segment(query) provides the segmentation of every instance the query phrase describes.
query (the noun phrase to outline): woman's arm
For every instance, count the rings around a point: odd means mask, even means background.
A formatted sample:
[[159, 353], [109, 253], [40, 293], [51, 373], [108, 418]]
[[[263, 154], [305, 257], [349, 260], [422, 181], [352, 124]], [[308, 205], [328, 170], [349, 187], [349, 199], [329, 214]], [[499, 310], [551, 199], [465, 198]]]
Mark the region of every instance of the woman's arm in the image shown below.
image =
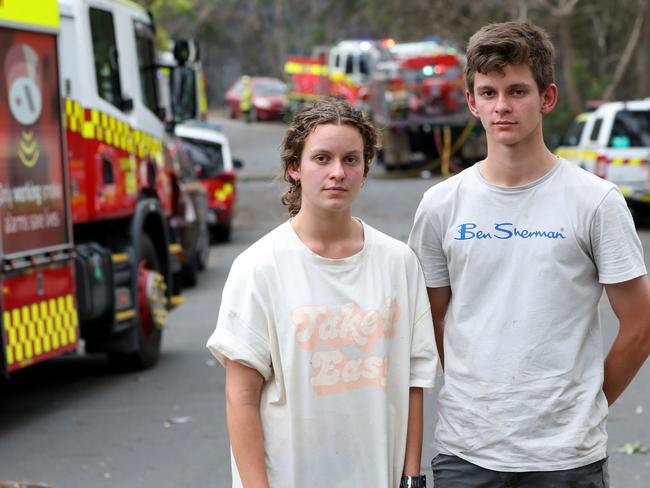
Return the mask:
[[264, 438], [260, 416], [260, 404], [261, 392], [264, 380], [261, 374], [255, 370], [235, 361], [225, 360], [226, 372], [226, 400], [227, 422], [233, 454], [235, 459], [240, 477], [244, 488], [269, 488], [266, 470], [264, 450]]
[[423, 426], [423, 389], [418, 387], [411, 387], [409, 391], [409, 407], [406, 446], [405, 460], [404, 461], [403, 476], [414, 476], [416, 477], [420, 475], [420, 470], [422, 446]]

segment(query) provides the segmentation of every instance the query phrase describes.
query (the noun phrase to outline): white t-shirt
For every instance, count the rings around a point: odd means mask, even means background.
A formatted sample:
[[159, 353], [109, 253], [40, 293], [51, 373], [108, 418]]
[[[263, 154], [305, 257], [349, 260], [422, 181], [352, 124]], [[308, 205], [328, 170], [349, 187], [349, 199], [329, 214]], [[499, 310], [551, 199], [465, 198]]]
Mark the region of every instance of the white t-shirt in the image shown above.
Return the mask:
[[541, 471], [571, 469], [606, 457], [606, 432], [607, 402], [603, 392], [603, 348], [598, 306], [604, 284], [622, 282], [646, 274], [641, 245], [625, 202], [615, 186], [560, 159], [546, 176], [526, 186], [510, 188], [492, 186], [482, 178], [477, 165], [429, 189], [421, 200], [409, 241], [422, 263], [427, 287], [451, 286], [451, 298], [444, 324], [445, 380], [438, 401], [439, 416], [435, 435], [437, 448], [441, 453], [455, 455], [484, 468], [501, 471]]
[[[414, 253], [403, 243], [387, 236], [364, 224], [364, 247], [358, 254], [342, 259], [326, 259], [312, 252], [299, 238], [288, 221], [256, 242], [235, 260], [225, 286], [216, 329], [206, 345], [223, 364], [224, 356], [258, 370], [265, 379], [260, 408], [265, 444], [266, 465], [271, 488], [329, 488], [359, 486], [394, 488], [398, 486], [403, 466], [407, 428], [409, 387], [433, 387], [437, 358], [430, 310], [422, 273]], [[233, 461], [233, 487], [242, 487]]]

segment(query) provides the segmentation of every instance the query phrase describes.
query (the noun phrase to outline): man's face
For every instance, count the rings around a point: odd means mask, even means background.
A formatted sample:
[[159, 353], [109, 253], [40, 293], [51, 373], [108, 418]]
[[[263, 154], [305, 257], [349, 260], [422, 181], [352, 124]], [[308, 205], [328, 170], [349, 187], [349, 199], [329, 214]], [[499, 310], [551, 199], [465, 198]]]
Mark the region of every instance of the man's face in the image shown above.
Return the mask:
[[474, 79], [474, 93], [466, 92], [466, 97], [472, 114], [481, 119], [489, 142], [511, 146], [525, 142], [535, 137], [541, 137], [541, 122], [543, 115], [551, 111], [557, 101], [557, 88], [553, 83], [541, 94], [529, 66], [522, 64], [518, 65], [507, 65], [503, 73], [493, 72], [486, 74], [476, 73]]

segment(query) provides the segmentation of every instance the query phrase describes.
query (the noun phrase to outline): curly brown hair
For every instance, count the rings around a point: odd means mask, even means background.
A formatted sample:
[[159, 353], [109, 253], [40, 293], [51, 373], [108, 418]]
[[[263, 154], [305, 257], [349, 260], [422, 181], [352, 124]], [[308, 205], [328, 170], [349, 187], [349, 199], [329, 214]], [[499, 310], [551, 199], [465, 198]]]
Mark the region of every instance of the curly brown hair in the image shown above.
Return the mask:
[[476, 73], [487, 74], [491, 72], [503, 73], [506, 65], [528, 64], [541, 94], [555, 80], [555, 50], [547, 32], [538, 26], [528, 21], [510, 21], [508, 22], [488, 24], [472, 35], [467, 44], [466, 55], [465, 77], [467, 90], [472, 94], [474, 89], [474, 77]]
[[289, 169], [299, 167], [306, 139], [318, 126], [327, 124], [342, 125], [350, 125], [358, 130], [363, 140], [364, 176], [368, 173], [370, 163], [379, 147], [379, 135], [373, 124], [369, 122], [362, 112], [354, 108], [345, 99], [336, 97], [323, 97], [300, 108], [286, 132], [281, 147], [281, 157], [283, 169], [283, 179], [289, 184], [289, 188], [282, 196], [282, 203], [287, 206], [290, 217], [296, 216], [301, 207], [301, 189], [300, 182], [293, 179], [289, 174]]

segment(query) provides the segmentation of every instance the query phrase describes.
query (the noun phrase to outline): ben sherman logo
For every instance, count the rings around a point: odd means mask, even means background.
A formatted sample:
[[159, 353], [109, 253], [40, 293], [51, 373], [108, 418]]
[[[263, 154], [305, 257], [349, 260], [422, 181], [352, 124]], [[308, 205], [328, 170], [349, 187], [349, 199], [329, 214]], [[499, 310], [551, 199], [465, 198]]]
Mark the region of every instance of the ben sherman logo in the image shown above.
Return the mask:
[[[310, 383], [317, 395], [329, 395], [345, 390], [357, 389], [366, 386], [385, 388], [389, 359], [387, 355], [372, 354], [376, 344], [381, 337], [388, 340], [394, 336], [396, 324], [400, 315], [400, 310], [396, 301], [390, 297], [380, 310], [364, 310], [355, 303], [342, 304], [338, 315], [322, 305], [302, 306], [294, 309], [291, 318], [295, 331], [295, 341], [305, 350], [311, 352], [311, 363]], [[342, 348], [347, 346], [357, 350], [360, 354], [352, 356], [345, 353]]]
[[503, 240], [515, 238], [522, 239], [567, 239], [563, 227], [558, 231], [546, 229], [530, 229], [518, 228], [515, 224], [508, 222], [503, 223], [495, 223], [492, 228], [484, 229], [479, 229], [477, 224], [473, 223], [465, 223], [457, 226], [453, 239], [462, 241], [475, 239], [479, 240], [488, 239], [498, 239]]

